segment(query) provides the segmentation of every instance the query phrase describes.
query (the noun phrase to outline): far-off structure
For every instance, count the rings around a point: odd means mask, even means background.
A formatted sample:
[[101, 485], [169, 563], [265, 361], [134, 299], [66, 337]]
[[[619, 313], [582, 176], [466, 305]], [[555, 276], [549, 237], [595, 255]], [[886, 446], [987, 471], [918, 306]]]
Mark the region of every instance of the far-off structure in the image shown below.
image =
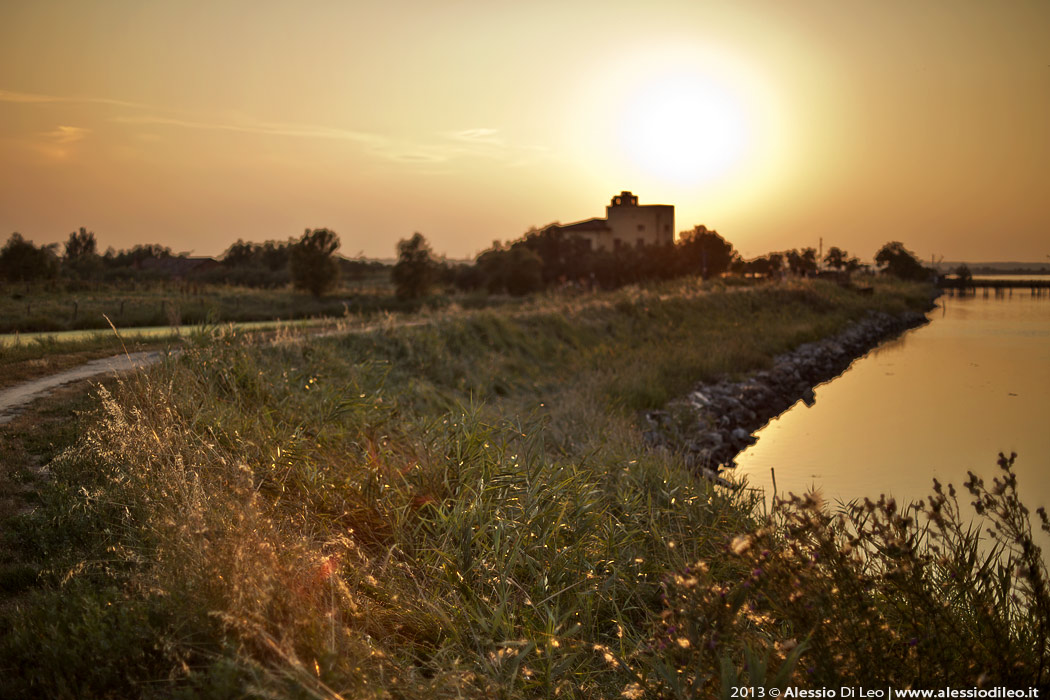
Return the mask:
[[625, 246], [634, 247], [670, 244], [674, 242], [674, 205], [639, 205], [637, 196], [626, 190], [613, 197], [606, 209], [606, 218], [593, 218], [557, 227], [562, 233], [579, 237], [588, 241], [592, 250], [614, 250]]

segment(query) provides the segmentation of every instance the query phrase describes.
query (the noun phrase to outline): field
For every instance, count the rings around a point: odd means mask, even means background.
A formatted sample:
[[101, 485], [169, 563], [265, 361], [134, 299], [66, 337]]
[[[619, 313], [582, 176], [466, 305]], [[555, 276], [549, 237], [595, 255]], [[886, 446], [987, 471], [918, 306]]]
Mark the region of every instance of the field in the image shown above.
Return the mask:
[[[444, 306], [450, 299], [440, 295], [417, 301], [400, 300], [395, 297], [388, 271], [361, 279], [344, 281], [341, 287], [320, 298], [288, 288], [266, 289], [186, 282], [132, 282], [105, 284], [75, 283], [68, 288], [61, 282], [26, 285], [8, 285], [0, 289], [0, 333], [22, 333], [110, 328], [109, 320], [119, 328], [191, 325], [206, 323], [246, 322], [280, 319], [284, 320], [414, 311], [424, 306]], [[486, 305], [491, 301], [483, 296], [459, 298], [461, 305]]]
[[[1027, 553], [997, 569], [958, 523], [951, 498], [929, 501], [930, 525], [920, 528], [917, 511], [882, 502], [837, 518], [806, 497], [765, 514], [751, 491], [716, 487], [695, 477], [676, 454], [646, 449], [640, 412], [662, 406], [700, 380], [764, 368], [775, 354], [838, 330], [873, 309], [895, 312], [925, 307], [928, 288], [876, 279], [872, 296], [818, 282], [729, 286], [687, 280], [596, 295], [540, 297], [514, 309], [444, 310], [413, 323], [385, 322], [373, 330], [314, 337], [289, 331], [265, 339], [218, 327], [194, 337], [180, 356], [77, 401], [74, 417], [50, 404], [43, 419], [0, 434], [8, 461], [0, 485], [8, 502], [29, 499], [31, 511], [8, 506], [0, 580], [0, 675], [5, 697], [55, 697], [717, 697], [735, 683], [825, 685], [865, 682], [877, 670], [883, 683], [975, 684], [980, 680], [1037, 684], [1045, 679], [1049, 606], [1043, 575]], [[985, 508], [1018, 543], [1024, 536], [1006, 488]]]

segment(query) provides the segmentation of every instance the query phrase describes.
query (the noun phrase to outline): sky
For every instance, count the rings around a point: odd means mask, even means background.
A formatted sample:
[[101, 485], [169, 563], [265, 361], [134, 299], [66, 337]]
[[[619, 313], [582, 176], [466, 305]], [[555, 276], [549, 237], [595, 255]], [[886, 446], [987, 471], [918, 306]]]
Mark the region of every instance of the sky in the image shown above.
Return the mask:
[[868, 260], [885, 241], [899, 240], [923, 259], [1047, 261], [1050, 254], [1050, 4], [1044, 0], [854, 0], [657, 0], [638, 2], [460, 0], [399, 2], [234, 0], [5, 0], [0, 5], [0, 242], [15, 230], [38, 244], [63, 241], [81, 225], [95, 233], [101, 250], [154, 242], [197, 255], [219, 256], [234, 240], [282, 240], [319, 226], [336, 230], [345, 256], [394, 257], [397, 241], [421, 231], [439, 254], [462, 258], [546, 224], [602, 216], [612, 195], [631, 189], [643, 204], [674, 204], [679, 232], [701, 224], [717, 230], [747, 258], [786, 248], [835, 245]]

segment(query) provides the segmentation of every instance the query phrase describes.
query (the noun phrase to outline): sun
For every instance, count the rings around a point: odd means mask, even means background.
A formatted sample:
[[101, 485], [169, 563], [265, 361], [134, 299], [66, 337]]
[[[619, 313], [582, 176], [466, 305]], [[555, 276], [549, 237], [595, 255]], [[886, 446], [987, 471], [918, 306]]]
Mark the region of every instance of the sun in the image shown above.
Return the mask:
[[622, 109], [619, 136], [625, 154], [633, 165], [644, 170], [650, 175], [676, 185], [694, 185], [727, 176], [747, 159], [752, 137], [748, 115], [743, 103], [730, 88], [702, 75], [676, 74], [641, 83], [630, 93]]

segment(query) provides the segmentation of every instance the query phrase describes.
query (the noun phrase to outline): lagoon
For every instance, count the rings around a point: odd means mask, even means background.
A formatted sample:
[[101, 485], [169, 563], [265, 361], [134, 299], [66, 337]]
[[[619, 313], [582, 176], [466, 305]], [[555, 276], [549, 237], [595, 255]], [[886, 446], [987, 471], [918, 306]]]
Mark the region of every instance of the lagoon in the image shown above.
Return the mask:
[[1050, 297], [1033, 295], [1026, 289], [1002, 295], [941, 296], [928, 316], [930, 322], [876, 348], [836, 378], [817, 387], [813, 407], [799, 402], [757, 432], [758, 442], [739, 455], [737, 473], [770, 495], [773, 469], [779, 495], [818, 489], [831, 504], [890, 494], [902, 503], [928, 496], [933, 477], [959, 488], [961, 503], [970, 501], [961, 487], [970, 469], [988, 482], [1000, 472], [996, 464], [998, 452], [1016, 452], [1019, 495], [1030, 509], [1050, 505]]

